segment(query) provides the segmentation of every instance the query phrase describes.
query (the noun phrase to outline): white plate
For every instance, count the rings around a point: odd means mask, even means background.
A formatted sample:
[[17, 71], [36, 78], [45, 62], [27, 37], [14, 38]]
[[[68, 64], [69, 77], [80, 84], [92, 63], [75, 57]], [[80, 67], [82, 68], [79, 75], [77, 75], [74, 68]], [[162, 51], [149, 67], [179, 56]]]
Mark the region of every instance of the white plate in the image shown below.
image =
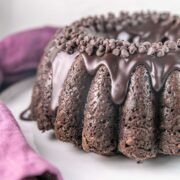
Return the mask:
[[134, 161], [126, 158], [122, 156], [106, 157], [94, 154], [95, 153], [87, 153], [80, 150], [75, 147], [70, 143], [66, 143], [50, 138], [52, 134], [52, 131], [41, 133], [37, 128], [35, 122], [27, 122], [19, 120], [19, 115], [29, 104], [31, 96], [33, 81], [34, 83], [34, 78], [31, 78], [16, 84], [11, 87], [5, 91], [0, 95], [0, 99], [4, 101], [13, 113], [25, 136], [30, 145], [47, 160], [59, 168], [65, 180], [120, 180], [118, 179], [127, 180], [149, 180], [156, 179], [171, 180], [175, 180], [180, 179], [180, 157], [164, 157], [166, 156], [155, 158], [157, 159], [148, 160], [141, 164], [138, 164]]

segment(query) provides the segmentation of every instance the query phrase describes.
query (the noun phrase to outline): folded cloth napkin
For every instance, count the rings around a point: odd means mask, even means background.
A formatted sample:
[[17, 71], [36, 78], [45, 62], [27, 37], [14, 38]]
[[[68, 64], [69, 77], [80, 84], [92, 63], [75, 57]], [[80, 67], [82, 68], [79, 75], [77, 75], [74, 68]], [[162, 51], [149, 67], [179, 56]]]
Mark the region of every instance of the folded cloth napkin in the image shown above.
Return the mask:
[[56, 27], [42, 27], [44, 28], [40, 28], [29, 30], [12, 35], [0, 41], [0, 91], [9, 85], [17, 81], [27, 77], [31, 75], [36, 72], [37, 65], [43, 53], [43, 51], [48, 42], [57, 29]]
[[27, 143], [21, 131], [12, 115], [6, 106], [1, 102], [0, 103], [0, 135], [1, 133], [0, 140], [0, 179], [3, 180], [32, 180], [36, 179], [36, 180], [40, 179], [47, 180], [62, 180], [62, 178], [60, 174], [57, 169], [50, 164], [35, 153]]
[[[4, 104], [0, 101], [0, 180], [35, 180], [39, 179], [52, 180], [61, 180], [62, 178], [58, 170], [34, 152], [31, 148], [27, 143], [11, 113]], [[48, 42], [57, 29], [53, 27], [45, 27], [43, 28], [34, 29], [18, 33], [10, 36], [1, 41], [0, 42], [0, 91], [9, 85], [15, 82], [31, 75], [36, 71], [37, 65], [43, 53], [43, 51]]]

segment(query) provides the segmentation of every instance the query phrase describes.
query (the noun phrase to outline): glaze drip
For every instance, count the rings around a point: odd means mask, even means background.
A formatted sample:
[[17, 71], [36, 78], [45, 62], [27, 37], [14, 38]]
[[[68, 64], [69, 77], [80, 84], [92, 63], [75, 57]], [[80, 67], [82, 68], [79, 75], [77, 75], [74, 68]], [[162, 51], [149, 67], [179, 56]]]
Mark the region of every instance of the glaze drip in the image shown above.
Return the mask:
[[105, 65], [109, 71], [111, 79], [112, 86], [111, 91], [112, 98], [115, 104], [122, 104], [125, 99], [128, 89], [128, 87], [131, 75], [137, 66], [142, 65], [144, 65], [147, 69], [151, 78], [152, 86], [155, 92], [159, 92], [163, 87], [169, 74], [175, 70], [180, 70], [180, 52], [175, 52], [177, 53], [169, 53], [165, 56], [162, 57], [148, 56], [145, 54], [136, 54], [131, 56], [127, 58], [123, 58], [115, 56], [111, 54], [107, 54], [101, 57], [93, 56], [88, 56], [87, 54], [83, 53], [82, 55], [84, 59], [85, 65], [88, 72], [92, 75], [94, 75], [100, 65]]
[[163, 87], [168, 76], [174, 70], [180, 70], [180, 40], [175, 42], [180, 35], [180, 18], [165, 13], [159, 14], [158, 13], [136, 14], [136, 13], [131, 16], [123, 14], [118, 18], [110, 14], [107, 18], [98, 17], [83, 19], [74, 23], [70, 26], [65, 28], [60, 32], [58, 33], [53, 42], [55, 47], [60, 50], [58, 54], [52, 62], [53, 79], [52, 80], [52, 94], [51, 109], [55, 110], [58, 105], [58, 101], [65, 79], [70, 68], [77, 55], [82, 55], [88, 72], [94, 76], [99, 66], [105, 65], [110, 73], [112, 86], [111, 93], [114, 103], [121, 104], [125, 100], [131, 75], [137, 66], [144, 65], [148, 70], [151, 80], [152, 86], [155, 92], [159, 92]]
[[52, 63], [52, 75], [53, 73], [52, 82], [52, 91], [51, 108], [53, 110], [55, 110], [58, 105], [58, 102], [59, 96], [63, 87], [63, 85], [69, 70], [71, 68], [72, 64], [74, 61], [77, 55], [77, 53], [70, 55], [64, 52], [59, 52], [56, 56]]

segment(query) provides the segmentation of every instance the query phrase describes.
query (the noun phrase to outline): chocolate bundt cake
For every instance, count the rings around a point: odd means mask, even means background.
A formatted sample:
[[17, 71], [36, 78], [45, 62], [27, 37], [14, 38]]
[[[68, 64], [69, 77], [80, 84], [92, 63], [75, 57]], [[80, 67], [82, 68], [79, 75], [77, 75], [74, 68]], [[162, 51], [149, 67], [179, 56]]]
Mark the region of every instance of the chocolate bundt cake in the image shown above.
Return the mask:
[[176, 15], [172, 15], [168, 13], [144, 12], [130, 14], [122, 11], [118, 17], [111, 13], [106, 16], [97, 16], [84, 18], [65, 27], [57, 32], [46, 48], [38, 69], [37, 77], [33, 91], [31, 107], [31, 112], [33, 119], [37, 120], [38, 128], [43, 131], [54, 129], [56, 137], [61, 140], [71, 142], [84, 150], [106, 155], [121, 153], [128, 157], [139, 161], [155, 157], [159, 154], [176, 155], [180, 155], [180, 38], [180, 17]]

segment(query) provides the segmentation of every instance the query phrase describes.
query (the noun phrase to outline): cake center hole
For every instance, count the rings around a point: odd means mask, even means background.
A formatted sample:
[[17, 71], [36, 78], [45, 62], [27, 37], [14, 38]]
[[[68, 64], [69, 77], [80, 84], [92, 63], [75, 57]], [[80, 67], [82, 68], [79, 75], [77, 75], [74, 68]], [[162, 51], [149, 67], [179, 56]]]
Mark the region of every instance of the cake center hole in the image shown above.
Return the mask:
[[163, 36], [160, 41], [163, 43], [168, 40], [170, 39], [166, 36]]

